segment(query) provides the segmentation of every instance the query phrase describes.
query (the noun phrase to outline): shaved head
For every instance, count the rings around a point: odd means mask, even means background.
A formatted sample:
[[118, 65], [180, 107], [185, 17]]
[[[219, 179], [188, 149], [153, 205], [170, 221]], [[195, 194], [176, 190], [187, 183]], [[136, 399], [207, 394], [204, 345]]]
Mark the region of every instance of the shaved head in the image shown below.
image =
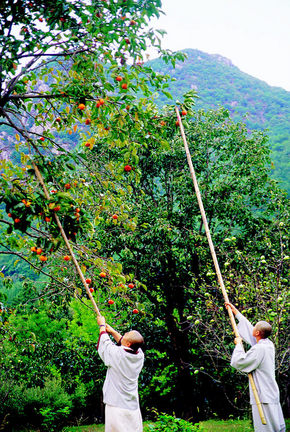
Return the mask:
[[268, 338], [271, 334], [272, 333], [272, 329], [271, 325], [267, 322], [263, 321], [259, 321], [255, 326], [256, 330], [258, 330], [260, 333], [262, 339]]
[[132, 330], [132, 331], [125, 333], [124, 337], [123, 338], [124, 342], [132, 349], [135, 351], [137, 351], [144, 343], [144, 339], [142, 335], [137, 331], [136, 330]]

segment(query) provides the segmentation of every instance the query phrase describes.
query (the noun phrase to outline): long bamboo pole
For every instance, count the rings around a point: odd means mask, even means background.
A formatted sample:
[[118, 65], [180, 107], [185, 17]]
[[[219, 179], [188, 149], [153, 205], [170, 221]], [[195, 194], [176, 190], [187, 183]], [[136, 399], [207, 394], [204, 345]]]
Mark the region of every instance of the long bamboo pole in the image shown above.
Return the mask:
[[[194, 187], [198, 202], [204, 226], [210, 249], [216, 272], [219, 284], [222, 291], [225, 302], [229, 303], [228, 295], [225, 287], [212, 240], [202, 200], [191, 157], [179, 111], [178, 107], [176, 105], [175, 109], [182, 137], [184, 144], [186, 154], [191, 176], [194, 184]], [[262, 424], [266, 424], [266, 420], [263, 411], [262, 407], [252, 375], [250, 372], [248, 376], [253, 392], [258, 409]], [[232, 311], [230, 307], [226, 307], [230, 318], [235, 337], [239, 337], [239, 334], [236, 322]]]
[[[91, 301], [93, 305], [94, 311], [96, 312], [97, 316], [101, 315], [98, 307], [91, 292], [81, 269], [75, 256], [64, 230], [57, 214], [55, 212], [54, 215], [57, 224], [60, 230], [62, 236], [71, 256], [74, 264], [82, 282]], [[49, 199], [50, 197], [45, 184], [42, 176], [37, 166], [33, 160], [32, 162], [35, 172], [35, 173], [43, 189], [46, 198]]]

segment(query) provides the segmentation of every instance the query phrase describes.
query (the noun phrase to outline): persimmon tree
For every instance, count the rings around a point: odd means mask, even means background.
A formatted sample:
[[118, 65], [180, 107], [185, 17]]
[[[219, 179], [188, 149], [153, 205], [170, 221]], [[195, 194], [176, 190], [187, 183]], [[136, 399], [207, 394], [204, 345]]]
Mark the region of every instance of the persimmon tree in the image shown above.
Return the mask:
[[[96, 236], [99, 224], [105, 221], [108, 227], [121, 224], [124, 231], [133, 231], [136, 226], [129, 199], [132, 191], [131, 183], [139, 182], [138, 153], [144, 139], [148, 139], [149, 122], [157, 113], [153, 100], [153, 92], [166, 92], [168, 78], [155, 73], [143, 63], [144, 52], [149, 43], [161, 49], [159, 37], [148, 26], [150, 18], [159, 15], [161, 1], [119, 1], [70, 2], [8, 1], [4, 2], [1, 18], [0, 125], [13, 152], [11, 160], [1, 160], [1, 255], [15, 255], [44, 276], [40, 283], [23, 282], [22, 291], [9, 309], [4, 301], [1, 312], [2, 359], [1, 372], [9, 378], [9, 394], [22, 382], [32, 388], [37, 385], [45, 386], [45, 376], [67, 374], [68, 363], [67, 334], [62, 325], [54, 327], [54, 321], [46, 325], [45, 320], [71, 319], [72, 332], [75, 336], [76, 358], [69, 357], [75, 371], [82, 369], [85, 359], [77, 357], [84, 342], [80, 324], [86, 313], [78, 314], [77, 306], [73, 307], [72, 295], [80, 299], [87, 311], [88, 303], [83, 297], [84, 291], [60, 237], [54, 215], [57, 214], [73, 247], [82, 269], [107, 317], [114, 317], [114, 322], [133, 321], [138, 307], [138, 282], [133, 274], [124, 275], [121, 264], [111, 257], [100, 254], [102, 238]], [[51, 198], [46, 197], [35, 174], [34, 164], [40, 171]], [[13, 280], [5, 275], [5, 268], [1, 274], [5, 287], [13, 287]], [[174, 56], [160, 51], [166, 61], [182, 58], [180, 54]], [[73, 384], [68, 382], [71, 393], [77, 386], [78, 374]], [[118, 154], [118, 159], [112, 162], [110, 156], [112, 152]], [[47, 365], [48, 357], [55, 361], [51, 368]], [[79, 317], [75, 326], [71, 315]], [[32, 366], [39, 374], [29, 373]], [[84, 356], [92, 355], [89, 348]], [[51, 328], [51, 337], [46, 337]], [[9, 364], [4, 360], [10, 357]]]
[[[143, 58], [146, 48], [151, 45], [159, 48], [165, 59], [174, 61], [174, 57], [161, 50], [159, 35], [149, 28], [149, 18], [159, 16], [161, 2], [157, 0], [136, 2], [129, 0], [125, 1], [62, 2], [16, 1], [5, 1], [1, 18], [0, 120], [11, 146], [15, 147], [16, 164], [1, 160], [2, 176], [1, 182], [2, 196], [8, 218], [2, 218], [2, 222], [7, 228], [7, 236], [2, 238], [2, 254], [16, 254], [41, 271], [49, 256], [54, 254], [62, 244], [54, 217], [56, 211], [64, 225], [68, 237], [75, 242], [77, 236], [89, 236], [94, 230], [94, 219], [98, 214], [91, 215], [90, 208], [84, 205], [90, 188], [96, 189], [99, 194], [106, 193], [107, 201], [99, 197], [94, 203], [95, 208], [106, 207], [110, 213], [116, 198], [106, 189], [111, 168], [101, 166], [103, 162], [99, 162], [95, 172], [89, 172], [85, 160], [99, 137], [104, 137], [109, 144], [118, 141], [123, 150], [136, 155], [133, 142], [127, 141], [127, 131], [130, 126], [141, 130], [144, 115], [148, 117], [149, 110], [144, 114], [143, 106], [152, 105], [149, 98], [152, 93], [149, 87], [166, 93], [167, 78], [157, 74], [143, 64]], [[36, 163], [40, 169], [51, 196], [48, 201], [35, 177], [32, 163]], [[126, 158], [120, 163], [119, 174], [123, 175]], [[26, 252], [30, 250], [30, 256], [18, 252], [25, 245]], [[70, 151], [77, 143], [77, 150], [73, 156]], [[76, 171], [74, 165], [82, 165], [81, 169]], [[135, 99], [143, 94], [143, 100]]]

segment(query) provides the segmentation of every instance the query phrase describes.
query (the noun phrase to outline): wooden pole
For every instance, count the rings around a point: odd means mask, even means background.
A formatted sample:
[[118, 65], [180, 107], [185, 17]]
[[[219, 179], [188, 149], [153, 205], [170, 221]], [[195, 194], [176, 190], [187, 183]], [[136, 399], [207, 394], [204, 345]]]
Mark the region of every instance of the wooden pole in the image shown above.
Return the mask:
[[[86, 282], [85, 278], [76, 258], [64, 230], [57, 214], [54, 211], [54, 216], [57, 224], [60, 230], [62, 236], [71, 256], [74, 264], [83, 284], [90, 299], [93, 305], [94, 311], [96, 312], [97, 316], [101, 316], [99, 309], [93, 297], [91, 292], [90, 292], [88, 284]], [[45, 184], [42, 176], [36, 164], [32, 161], [32, 164], [34, 168], [37, 177], [42, 187], [46, 198], [49, 199], [50, 197]]]
[[[228, 295], [225, 287], [213, 244], [202, 200], [192, 161], [182, 123], [178, 107], [176, 105], [175, 109], [185, 149], [190, 172], [194, 185], [195, 191], [197, 198], [204, 226], [210, 249], [216, 272], [219, 284], [222, 291], [225, 302], [229, 303]], [[251, 372], [248, 375], [258, 409], [262, 424], [266, 424], [266, 421], [261, 404], [253, 378]], [[239, 334], [236, 322], [232, 311], [230, 307], [226, 307], [230, 318], [235, 337], [239, 337]]]

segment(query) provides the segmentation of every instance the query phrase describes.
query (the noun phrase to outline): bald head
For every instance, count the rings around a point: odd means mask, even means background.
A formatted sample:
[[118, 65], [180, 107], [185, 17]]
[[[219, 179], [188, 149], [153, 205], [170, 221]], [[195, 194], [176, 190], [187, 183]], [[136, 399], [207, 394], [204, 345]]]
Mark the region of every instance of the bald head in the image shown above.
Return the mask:
[[123, 337], [123, 341], [122, 342], [127, 346], [136, 351], [144, 344], [144, 339], [142, 335], [137, 331], [136, 330], [132, 330], [132, 331], [125, 333]]
[[268, 338], [271, 334], [272, 333], [272, 329], [271, 325], [267, 322], [263, 321], [260, 321], [255, 325], [255, 329], [260, 332], [260, 335], [262, 339]]

